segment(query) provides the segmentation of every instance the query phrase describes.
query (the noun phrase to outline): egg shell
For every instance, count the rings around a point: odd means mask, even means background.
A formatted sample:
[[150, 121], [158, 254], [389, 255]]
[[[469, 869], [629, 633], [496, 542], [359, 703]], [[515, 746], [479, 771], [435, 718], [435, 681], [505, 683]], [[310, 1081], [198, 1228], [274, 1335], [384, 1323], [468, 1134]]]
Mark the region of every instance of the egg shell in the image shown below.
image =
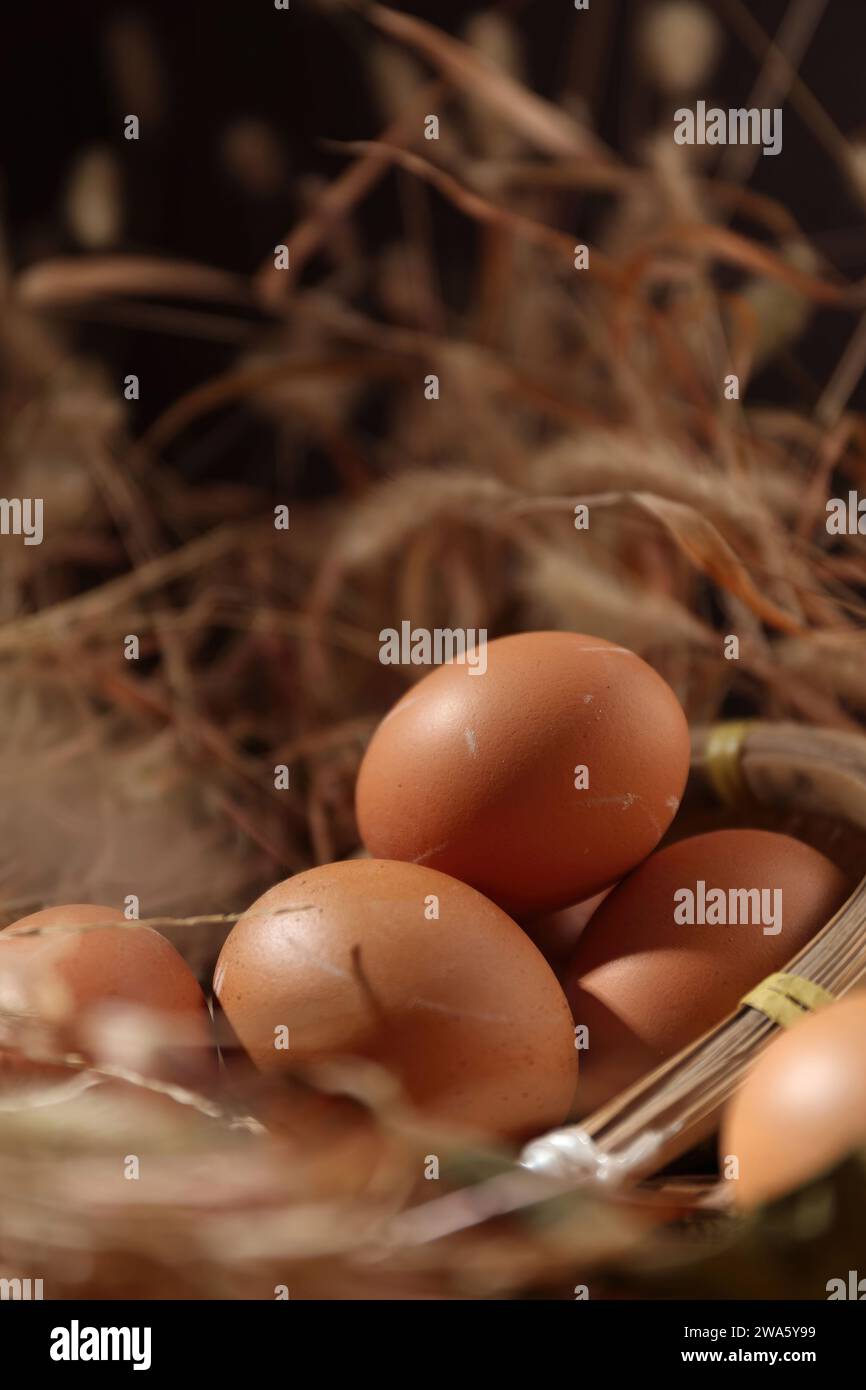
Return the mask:
[[[583, 933], [563, 980], [576, 1024], [588, 1026], [588, 1047], [581, 1052], [580, 1111], [587, 1114], [721, 1021], [750, 989], [779, 969], [827, 922], [846, 896], [847, 880], [820, 852], [788, 836], [766, 831], [725, 830], [684, 839], [655, 853], [618, 886], [596, 912]], [[675, 920], [675, 892], [684, 888], [696, 893], [699, 879], [710, 889], [782, 889], [782, 929], [775, 935], [765, 935], [761, 925], [679, 925]]]
[[591, 918], [611, 890], [607, 889], [587, 900], [562, 909], [525, 920], [521, 924], [529, 937], [536, 945], [558, 976], [573, 956], [577, 943]]
[[[669, 685], [634, 653], [599, 638], [566, 632], [535, 632], [501, 638], [486, 645], [486, 671], [474, 673], [468, 664], [446, 664], [432, 671], [398, 702], [375, 731], [358, 774], [356, 806], [360, 835], [373, 856], [425, 864], [470, 883], [517, 917], [554, 910], [589, 897], [618, 880], [656, 846], [677, 810], [688, 772], [690, 754], [687, 721]], [[588, 768], [588, 787], [575, 786], [578, 767]]]
[[856, 992], [808, 1016], [775, 1038], [761, 1055], [725, 1111], [719, 1146], [721, 1172], [730, 1171], [730, 1157], [737, 1158], [738, 1175], [731, 1185], [739, 1205], [750, 1206], [776, 1198], [828, 1170], [857, 1148], [866, 1149], [866, 993]]
[[[126, 921], [119, 910], [100, 905], [75, 904], [48, 908], [17, 921], [0, 932], [0, 1009], [38, 1026], [41, 1041], [63, 1051], [81, 1051], [89, 1061], [119, 1065], [139, 1063], [149, 1046], [149, 1072], [161, 1079], [194, 1084], [215, 1073], [216, 1062], [206, 1001], [197, 980], [176, 949], [154, 929]], [[23, 1056], [16, 1060], [14, 1034], [5, 1040], [4, 1073], [32, 1072], [35, 1065]], [[17, 935], [23, 928], [42, 928], [39, 935]], [[140, 1028], [142, 1048], [137, 1047], [136, 1032]]]
[[[546, 962], [515, 922], [471, 887], [427, 867], [372, 859], [344, 861], [312, 869], [275, 886], [255, 903], [231, 931], [218, 960], [213, 986], [229, 1025], [256, 1065], [263, 1071], [291, 1070], [296, 1064], [337, 1056], [358, 1056], [378, 1062], [398, 1075], [414, 1104], [431, 1115], [492, 1134], [520, 1137], [563, 1121], [572, 1102], [578, 1070], [571, 1019], [563, 992]], [[275, 1047], [276, 1029], [288, 1028], [289, 1049]], [[437, 902], [438, 920], [429, 916]]]

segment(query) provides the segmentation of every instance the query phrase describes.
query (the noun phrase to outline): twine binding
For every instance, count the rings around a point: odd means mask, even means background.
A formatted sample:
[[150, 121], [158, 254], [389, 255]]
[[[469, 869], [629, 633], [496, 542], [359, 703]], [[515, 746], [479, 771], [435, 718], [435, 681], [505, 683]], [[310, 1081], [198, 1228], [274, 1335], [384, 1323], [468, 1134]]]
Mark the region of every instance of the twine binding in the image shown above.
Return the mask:
[[801, 976], [780, 972], [769, 976], [741, 999], [741, 1005], [755, 1009], [781, 1027], [789, 1028], [808, 1013], [821, 1008], [832, 1002], [835, 996], [823, 987]]
[[746, 739], [753, 726], [754, 721], [729, 721], [715, 724], [709, 732], [705, 746], [703, 770], [719, 800], [728, 807], [737, 808], [751, 799], [749, 790], [743, 770], [741, 757]]

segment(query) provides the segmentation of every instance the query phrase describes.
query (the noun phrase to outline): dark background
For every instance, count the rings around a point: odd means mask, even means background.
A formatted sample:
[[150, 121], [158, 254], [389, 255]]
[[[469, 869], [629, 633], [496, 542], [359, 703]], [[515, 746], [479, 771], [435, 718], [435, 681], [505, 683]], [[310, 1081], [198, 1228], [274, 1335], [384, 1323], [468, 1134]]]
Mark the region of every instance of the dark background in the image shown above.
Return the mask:
[[[185, 257], [242, 272], [251, 272], [288, 229], [299, 210], [292, 180], [310, 172], [331, 177], [344, 166], [344, 157], [324, 147], [323, 140], [374, 137], [384, 125], [361, 58], [372, 31], [360, 17], [296, 0], [288, 13], [274, 10], [272, 0], [204, 0], [126, 5], [97, 0], [78, 4], [19, 5], [5, 12], [0, 60], [0, 196], [9, 258], [14, 268], [77, 249], [63, 223], [62, 200], [72, 160], [83, 147], [99, 143], [111, 146], [122, 164], [125, 229], [120, 249]], [[629, 157], [635, 156], [635, 100], [653, 101], [634, 55], [637, 24], [651, 0], [591, 0], [612, 12], [611, 43], [604, 73], [583, 71], [575, 39], [580, 21], [569, 0], [516, 0], [486, 7], [460, 0], [430, 0], [395, 6], [456, 32], [478, 8], [501, 8], [514, 19], [524, 38], [527, 64], [537, 91], [559, 92], [567, 80], [589, 100], [603, 139]], [[863, 208], [819, 142], [788, 103], [784, 113], [784, 149], [777, 158], [758, 158], [749, 186], [782, 200], [830, 263], [851, 280], [866, 274]], [[113, 372], [147, 374], [148, 388], [133, 417], [134, 429], [143, 427], [184, 390], [227, 366], [235, 353], [229, 345], [84, 322], [76, 330], [81, 347], [111, 363]], [[862, 0], [831, 0], [800, 68], [802, 77], [845, 135], [866, 128], [866, 5]], [[124, 141], [121, 106], [107, 57], [106, 30], [113, 16], [135, 14], [147, 22], [159, 55], [166, 100], [163, 117], [155, 127], [146, 123], [139, 142]], [[289, 176], [282, 192], [252, 199], [230, 179], [219, 157], [219, 135], [229, 121], [247, 115], [264, 117], [278, 133], [286, 152]], [[853, 327], [849, 314], [818, 312], [797, 352], [802, 381], [774, 370], [752, 384], [749, 395], [790, 403], [793, 390], [808, 395], [825, 382]], [[755, 59], [726, 20], [724, 0], [712, 5], [729, 37], [706, 98], [721, 105], [746, 105], [758, 69]], [[472, 227], [434, 196], [436, 246], [456, 314], [474, 246]], [[246, 418], [205, 467], [230, 476], [251, 469], [265, 478], [276, 465], [266, 424]], [[394, 235], [399, 216], [395, 177], [388, 177], [362, 207], [362, 233], [371, 246]], [[748, 10], [768, 33], [776, 32], [789, 0], [750, 0]], [[314, 456], [296, 481], [302, 493], [327, 491], [333, 483]], [[315, 282], [315, 262], [305, 275]]]

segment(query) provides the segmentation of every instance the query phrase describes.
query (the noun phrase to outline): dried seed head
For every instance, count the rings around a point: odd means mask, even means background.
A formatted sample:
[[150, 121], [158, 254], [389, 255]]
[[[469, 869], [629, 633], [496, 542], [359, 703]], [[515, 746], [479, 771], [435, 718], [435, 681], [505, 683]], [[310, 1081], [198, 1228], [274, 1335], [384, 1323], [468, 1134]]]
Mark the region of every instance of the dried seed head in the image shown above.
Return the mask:
[[[464, 28], [464, 40], [492, 64], [517, 80], [523, 78], [523, 64], [519, 38], [513, 26], [505, 16], [481, 10], [470, 17]], [[524, 148], [524, 141], [483, 101], [478, 101], [469, 93], [467, 107], [476, 146], [482, 154], [492, 159], [514, 157]]]
[[121, 180], [120, 170], [115, 156], [108, 148], [94, 147], [83, 152], [74, 162], [69, 178], [65, 200], [65, 217], [71, 232], [80, 245], [90, 250], [103, 250], [118, 242], [123, 222]]
[[705, 7], [694, 0], [663, 0], [647, 12], [642, 26], [641, 47], [646, 69], [663, 92], [677, 94], [693, 90], [708, 77], [718, 57], [721, 45], [721, 31], [715, 18]]

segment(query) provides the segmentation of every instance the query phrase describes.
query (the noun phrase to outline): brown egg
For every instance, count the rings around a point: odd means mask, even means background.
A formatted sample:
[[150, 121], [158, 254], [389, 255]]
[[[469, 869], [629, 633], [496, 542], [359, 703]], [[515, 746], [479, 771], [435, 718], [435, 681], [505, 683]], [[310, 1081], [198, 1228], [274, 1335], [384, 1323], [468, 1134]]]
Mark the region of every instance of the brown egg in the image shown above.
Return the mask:
[[484, 673], [463, 663], [437, 667], [397, 703], [375, 732], [359, 771], [356, 804], [361, 837], [374, 856], [426, 864], [468, 882], [517, 916], [551, 911], [591, 896], [622, 877], [656, 846], [677, 810], [689, 768], [689, 733], [683, 711], [667, 684], [634, 653], [598, 638], [566, 632], [533, 632], [489, 642]]
[[[741, 997], [771, 973], [779, 970], [827, 921], [846, 896], [846, 880], [839, 870], [816, 850], [790, 837], [765, 831], [727, 830], [696, 836], [671, 845], [651, 856], [613, 891], [594, 916], [581, 937], [564, 981], [576, 1024], [588, 1027], [588, 1046], [581, 1054], [581, 1082], [578, 1099], [582, 1114], [594, 1109], [708, 1030], [738, 1005]], [[686, 911], [685, 892], [693, 894], [696, 916], [713, 917], [710, 906], [700, 915], [700, 883], [725, 895], [727, 916], [730, 890], [768, 889], [767, 911], [756, 924], [679, 923]], [[777, 888], [781, 894], [781, 928], [776, 932], [771, 920]]]
[[779, 1196], [829, 1169], [857, 1148], [866, 1148], [866, 993], [856, 992], [806, 1018], [775, 1038], [762, 1054], [726, 1110], [719, 1147], [721, 1172], [736, 1173], [730, 1159], [737, 1159], [738, 1175], [732, 1185], [738, 1203], [750, 1206]]
[[[208, 1009], [199, 984], [181, 956], [168, 941], [153, 929], [127, 922], [120, 911], [100, 905], [76, 904], [43, 909], [0, 931], [0, 1013], [9, 1016], [0, 1043], [5, 1051], [3, 1073], [27, 1074], [35, 1065], [17, 1051], [26, 1035], [43, 1051], [80, 1052], [91, 1061], [119, 1065], [167, 1080], [196, 1083], [215, 1070], [215, 1060]], [[22, 928], [46, 928], [40, 935], [17, 936]]]
[[611, 890], [607, 889], [582, 902], [521, 922], [524, 929], [556, 973], [560, 975], [565, 965], [571, 960], [578, 941], [589, 921]]
[[372, 1059], [397, 1074], [414, 1103], [431, 1115], [495, 1134], [520, 1137], [562, 1122], [571, 1105], [578, 1071], [571, 1018], [562, 990], [540, 953], [512, 920], [471, 887], [427, 867], [372, 859], [345, 861], [315, 868], [277, 885], [255, 903], [230, 932], [217, 963], [213, 987], [231, 1028], [258, 1067], [265, 1072], [288, 1070], [300, 1063], [343, 1055]]

